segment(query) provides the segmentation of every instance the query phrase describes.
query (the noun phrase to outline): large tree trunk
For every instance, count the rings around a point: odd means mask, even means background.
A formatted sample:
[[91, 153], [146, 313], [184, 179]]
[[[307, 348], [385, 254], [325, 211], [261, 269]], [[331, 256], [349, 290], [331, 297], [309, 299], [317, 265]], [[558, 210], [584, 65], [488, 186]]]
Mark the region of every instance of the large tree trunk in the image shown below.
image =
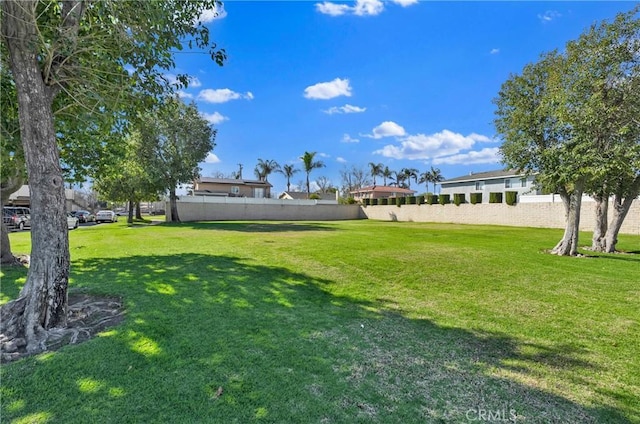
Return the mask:
[[581, 178], [575, 185], [574, 189], [570, 193], [563, 190], [560, 193], [565, 209], [566, 226], [563, 237], [557, 245], [552, 250], [550, 253], [563, 256], [577, 256], [579, 233], [580, 213], [582, 197], [585, 181]]
[[614, 198], [613, 209], [613, 216], [604, 238], [605, 239], [603, 252], [612, 253], [616, 251], [617, 239], [620, 229], [633, 202], [640, 193], [640, 175], [638, 175], [634, 181], [627, 195], [623, 198], [617, 194]]
[[128, 218], [127, 222], [130, 224], [133, 224], [133, 216], [135, 203], [133, 200], [129, 200], [128, 205]]
[[608, 210], [609, 200], [607, 195], [594, 195], [595, 205], [595, 225], [592, 240], [592, 250], [597, 251], [604, 251], [605, 247], [605, 234], [607, 233], [608, 225]]
[[38, 62], [36, 49], [38, 33], [35, 23], [36, 1], [12, 1], [6, 0], [2, 2], [3, 20], [3, 37], [8, 47], [12, 74], [15, 82], [18, 102], [21, 137], [26, 161], [31, 197], [31, 231], [32, 251], [27, 279], [18, 299], [3, 306], [0, 331], [7, 337], [23, 336], [26, 340], [28, 352], [43, 350], [48, 328], [65, 327], [67, 315], [67, 289], [70, 264], [63, 178], [60, 165], [52, 110], [53, 90], [44, 83]]
[[178, 214], [177, 201], [177, 197], [175, 188], [171, 187], [169, 195], [170, 201], [171, 218], [171, 222], [181, 222]]

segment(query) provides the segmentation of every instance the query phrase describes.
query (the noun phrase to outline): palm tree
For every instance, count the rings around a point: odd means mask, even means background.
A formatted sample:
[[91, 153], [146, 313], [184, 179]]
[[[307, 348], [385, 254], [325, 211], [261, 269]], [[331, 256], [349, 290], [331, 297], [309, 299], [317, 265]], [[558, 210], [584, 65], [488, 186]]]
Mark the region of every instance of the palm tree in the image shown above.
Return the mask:
[[280, 169], [280, 165], [274, 160], [268, 160], [258, 159], [258, 164], [257, 164], [254, 172], [259, 179], [263, 181], [268, 181], [268, 175]]
[[418, 170], [414, 168], [403, 168], [401, 171], [402, 175], [403, 173], [407, 182], [407, 188], [411, 189], [410, 184], [411, 178], [413, 178], [417, 183], [418, 174]]
[[431, 173], [431, 181], [434, 185], [434, 195], [436, 188], [436, 184], [444, 180], [444, 177], [443, 177], [439, 168], [435, 168], [431, 165], [430, 175]]
[[370, 168], [370, 173], [373, 178], [373, 185], [376, 186], [376, 176], [381, 176], [382, 174], [383, 168], [383, 164], [381, 163], [375, 163], [371, 162], [368, 164]]
[[404, 180], [406, 179], [406, 175], [401, 171], [392, 171], [391, 181], [394, 181], [394, 184], [398, 187], [403, 187], [404, 185]]
[[300, 171], [299, 169], [295, 168], [295, 166], [291, 164], [286, 164], [281, 168], [283, 169], [279, 169], [275, 172], [278, 172], [284, 175], [287, 179], [287, 192], [291, 191], [290, 190], [290, 180], [293, 176], [296, 173]]
[[391, 171], [386, 165], [385, 168], [382, 170], [380, 175], [382, 176], [384, 180], [383, 185], [386, 186], [387, 184], [387, 180], [388, 178], [391, 179], [393, 175], [393, 171]]
[[432, 182], [432, 175], [430, 171], [425, 171], [419, 175], [419, 179], [418, 183], [423, 184], [421, 183], [426, 183], [426, 187], [428, 193], [429, 190], [429, 183]]
[[304, 155], [300, 157], [304, 165], [304, 169], [306, 173], [306, 177], [307, 197], [308, 199], [310, 192], [310, 185], [309, 176], [312, 170], [321, 168], [326, 165], [321, 161], [315, 161], [314, 159], [317, 152], [309, 152], [305, 151]]

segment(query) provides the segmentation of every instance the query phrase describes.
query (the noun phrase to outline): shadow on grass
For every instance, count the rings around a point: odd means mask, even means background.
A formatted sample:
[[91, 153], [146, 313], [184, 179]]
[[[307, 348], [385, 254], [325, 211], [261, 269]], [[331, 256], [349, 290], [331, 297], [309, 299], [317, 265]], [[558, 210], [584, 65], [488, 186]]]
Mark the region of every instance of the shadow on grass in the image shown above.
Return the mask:
[[536, 375], [525, 375], [528, 385], [496, 374], [495, 370], [515, 371], [506, 362], [536, 363], [578, 370], [594, 366], [579, 360], [570, 346], [551, 348], [519, 345], [517, 341], [501, 334], [476, 334], [463, 329], [441, 327], [425, 319], [409, 319], [375, 304], [329, 294], [325, 287], [333, 282], [278, 267], [257, 265], [248, 258], [191, 254], [74, 261], [72, 289], [124, 297], [127, 310], [126, 322], [88, 342], [7, 365], [2, 370], [2, 415], [6, 421], [43, 422], [245, 422], [263, 420], [269, 422], [372, 422], [391, 423], [436, 422], [472, 422], [491, 411], [495, 421], [558, 422], [626, 423], [631, 421], [610, 405], [584, 406], [534, 387]]
[[256, 233], [281, 232], [319, 231], [335, 231], [335, 228], [327, 224], [302, 222], [242, 222], [217, 221], [213, 222], [191, 222], [173, 223], [169, 222], [161, 224], [168, 226], [181, 226], [195, 229], [208, 230], [217, 230]]

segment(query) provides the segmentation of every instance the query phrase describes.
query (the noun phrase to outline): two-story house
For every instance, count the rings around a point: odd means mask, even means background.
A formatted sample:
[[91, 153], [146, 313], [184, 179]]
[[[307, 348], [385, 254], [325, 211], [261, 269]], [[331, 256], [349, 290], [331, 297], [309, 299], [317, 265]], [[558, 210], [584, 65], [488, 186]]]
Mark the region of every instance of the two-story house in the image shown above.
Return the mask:
[[272, 185], [267, 181], [255, 180], [216, 178], [202, 177], [193, 182], [192, 195], [218, 196], [225, 197], [240, 197], [269, 198], [271, 195], [271, 191]]
[[535, 186], [535, 176], [526, 176], [513, 170], [497, 170], [499, 171], [478, 172], [442, 181], [440, 194], [449, 194], [452, 198], [454, 193], [464, 193], [466, 201], [469, 201], [471, 193], [482, 193], [482, 203], [489, 203], [489, 193], [494, 192], [503, 193], [503, 199], [505, 191], [516, 191], [519, 195], [535, 195], [542, 194], [540, 190]]

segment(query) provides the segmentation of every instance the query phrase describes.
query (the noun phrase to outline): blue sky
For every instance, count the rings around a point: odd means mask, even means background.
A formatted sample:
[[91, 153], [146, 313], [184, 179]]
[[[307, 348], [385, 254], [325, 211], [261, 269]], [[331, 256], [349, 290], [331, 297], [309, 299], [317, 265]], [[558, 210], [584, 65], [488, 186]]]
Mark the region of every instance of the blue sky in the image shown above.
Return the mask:
[[[228, 175], [243, 164], [243, 177], [252, 178], [258, 158], [292, 164], [302, 169], [299, 157], [306, 151], [315, 151], [326, 167], [312, 172], [311, 180], [326, 176], [334, 185], [340, 187], [340, 170], [354, 166], [368, 170], [368, 162], [382, 163], [395, 171], [407, 166], [423, 172], [433, 166], [439, 168], [445, 178], [503, 168], [496, 153], [501, 141], [495, 138], [493, 98], [510, 74], [517, 73], [528, 63], [535, 62], [543, 52], [561, 48], [594, 23], [631, 9], [633, 2], [449, 2], [360, 0], [355, 2], [303, 1], [227, 1], [216, 20], [204, 13], [213, 40], [228, 53], [228, 62], [220, 68], [206, 54], [185, 51], [176, 54], [177, 72], [190, 74], [193, 84], [180, 93], [185, 101], [195, 101], [200, 111], [217, 129], [216, 147], [201, 166], [203, 177], [218, 171]], [[278, 173], [268, 176], [276, 194], [286, 189], [286, 179]], [[302, 171], [292, 178], [293, 185], [305, 179]]]

